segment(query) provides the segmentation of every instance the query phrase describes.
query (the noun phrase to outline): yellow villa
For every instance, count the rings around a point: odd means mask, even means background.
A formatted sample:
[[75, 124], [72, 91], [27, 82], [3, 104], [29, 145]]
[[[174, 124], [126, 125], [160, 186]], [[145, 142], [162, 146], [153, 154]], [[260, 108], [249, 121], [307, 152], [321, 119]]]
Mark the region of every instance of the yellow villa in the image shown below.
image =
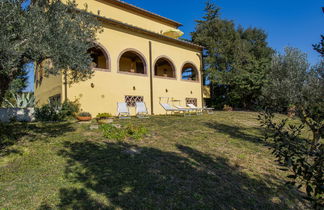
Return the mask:
[[89, 49], [94, 63], [94, 74], [91, 79], [70, 85], [65, 85], [63, 75], [42, 78], [36, 73], [35, 80], [35, 95], [38, 106], [47, 103], [49, 99], [58, 99], [62, 101], [67, 99], [71, 101], [78, 100], [83, 111], [89, 112], [94, 116], [99, 113], [106, 113], [117, 114], [117, 102], [126, 102], [131, 109], [131, 113], [135, 115], [134, 102], [145, 102], [150, 114], [165, 114], [165, 110], [161, 107], [160, 103], [169, 103], [175, 105], [185, 106], [189, 103], [195, 104], [198, 108], [203, 106], [202, 65], [201, 54], [203, 47], [178, 39], [183, 34], [178, 28], [182, 24], [150, 12], [119, 0], [76, 0], [81, 9], [85, 3], [93, 14], [100, 14], [99, 19], [102, 23], [104, 31], [98, 35], [98, 41], [95, 48]]

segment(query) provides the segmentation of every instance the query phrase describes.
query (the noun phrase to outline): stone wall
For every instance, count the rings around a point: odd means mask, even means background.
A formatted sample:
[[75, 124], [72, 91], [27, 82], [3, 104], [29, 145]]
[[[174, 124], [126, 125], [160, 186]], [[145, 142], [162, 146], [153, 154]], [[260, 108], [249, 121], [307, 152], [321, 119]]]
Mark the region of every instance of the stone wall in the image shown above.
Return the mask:
[[35, 120], [34, 113], [34, 108], [27, 108], [23, 109], [19, 108], [0, 108], [0, 121], [3, 122], [8, 122], [11, 120], [23, 121], [30, 122]]

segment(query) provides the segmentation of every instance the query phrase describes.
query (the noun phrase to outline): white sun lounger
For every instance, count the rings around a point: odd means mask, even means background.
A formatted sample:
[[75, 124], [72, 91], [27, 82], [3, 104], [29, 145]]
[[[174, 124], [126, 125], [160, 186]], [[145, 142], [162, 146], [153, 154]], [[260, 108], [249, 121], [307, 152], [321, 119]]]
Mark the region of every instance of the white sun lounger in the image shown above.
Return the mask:
[[198, 114], [203, 114], [203, 109], [201, 108], [196, 107], [194, 104], [187, 104], [188, 108], [189, 106], [190, 108], [195, 110], [198, 116]]
[[175, 105], [175, 107], [182, 110], [186, 110], [187, 111], [187, 115], [189, 115], [190, 117], [191, 113], [191, 112], [195, 111], [193, 112], [197, 113], [196, 110], [188, 107], [184, 107], [177, 105]]
[[191, 108], [199, 110], [200, 113], [201, 111], [201, 115], [203, 111], [206, 111], [208, 115], [209, 114], [214, 114], [214, 108], [206, 108], [208, 107], [201, 108], [197, 108], [195, 105], [191, 104], [186, 104]]
[[160, 104], [164, 109], [166, 111], [166, 115], [168, 112], [171, 112], [171, 114], [176, 113], [181, 113], [181, 112], [185, 115], [187, 111], [188, 113], [188, 109], [183, 109], [175, 108], [170, 105], [166, 103], [160, 103]]
[[147, 107], [146, 106], [144, 102], [136, 102], [136, 114], [138, 118], [149, 118], [148, 115]]
[[121, 119], [130, 119], [130, 114], [129, 109], [126, 103], [124, 102], [119, 102], [117, 103], [117, 107], [118, 117]]

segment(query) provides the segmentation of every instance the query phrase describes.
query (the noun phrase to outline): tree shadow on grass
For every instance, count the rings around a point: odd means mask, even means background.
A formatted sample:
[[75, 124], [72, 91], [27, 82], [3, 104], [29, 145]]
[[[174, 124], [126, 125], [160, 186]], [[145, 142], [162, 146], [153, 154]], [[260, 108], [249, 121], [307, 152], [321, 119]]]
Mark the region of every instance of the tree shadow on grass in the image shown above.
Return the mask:
[[263, 144], [268, 146], [270, 145], [266, 142], [259, 136], [251, 134], [247, 134], [246, 131], [253, 129], [256, 129], [260, 131], [260, 133], [263, 132], [262, 128], [243, 128], [241, 127], [228, 125], [215, 122], [207, 122], [209, 123], [205, 123], [207, 127], [214, 129], [217, 132], [229, 135], [232, 138], [240, 139], [242, 140], [260, 144]]
[[279, 196], [275, 190], [266, 186], [263, 182], [249, 177], [237, 168], [229, 164], [227, 159], [208, 155], [189, 147], [177, 145], [178, 152], [166, 152], [155, 148], [139, 147], [125, 143], [99, 143], [87, 141], [76, 143], [66, 143], [65, 148], [59, 153], [67, 159], [67, 164], [65, 174], [68, 179], [80, 187], [61, 188], [60, 193], [60, 204], [56, 207], [66, 209], [114, 209], [118, 208], [127, 209], [276, 209], [289, 208], [284, 198], [279, 202], [273, 202], [273, 196]]
[[72, 124], [67, 122], [59, 123], [20, 123], [17, 122], [13, 123], [0, 123], [0, 157], [6, 156], [13, 153], [20, 154], [21, 152], [16, 149], [11, 149], [10, 146], [18, 144], [21, 141], [32, 141], [41, 140], [45, 141], [49, 138], [56, 137], [63, 135], [64, 133], [71, 132], [75, 130], [72, 126]]

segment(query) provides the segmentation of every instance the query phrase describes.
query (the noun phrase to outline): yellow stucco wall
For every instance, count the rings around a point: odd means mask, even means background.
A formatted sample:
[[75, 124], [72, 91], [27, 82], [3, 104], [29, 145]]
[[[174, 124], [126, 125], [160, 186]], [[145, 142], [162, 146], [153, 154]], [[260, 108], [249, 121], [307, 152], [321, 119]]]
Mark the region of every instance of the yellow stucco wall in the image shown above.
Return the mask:
[[59, 75], [50, 75], [47, 77], [43, 77], [42, 79], [38, 78], [37, 77], [34, 86], [34, 92], [36, 100], [36, 105], [39, 106], [43, 105], [48, 103], [48, 99], [53, 96], [60, 94], [62, 94], [63, 83], [62, 82], [62, 77], [59, 73]]
[[[165, 112], [159, 103], [159, 97], [169, 97], [174, 99], [181, 100], [181, 105], [185, 107], [185, 98], [197, 98], [198, 103], [201, 107], [201, 89], [200, 76], [198, 81], [185, 81], [181, 80], [181, 68], [186, 61], [193, 63], [200, 70], [200, 65], [199, 52], [164, 42], [142, 35], [120, 29], [113, 26], [105, 25], [104, 32], [98, 35], [98, 42], [106, 48], [110, 57], [110, 70], [106, 72], [100, 71], [96, 71], [93, 77], [86, 81], [71, 85], [68, 89], [68, 97], [71, 101], [78, 99], [81, 105], [82, 110], [89, 112], [94, 116], [98, 113], [108, 112], [115, 115], [117, 111], [117, 102], [123, 102], [125, 95], [142, 96], [150, 112], [151, 105], [150, 102], [150, 85], [149, 62], [149, 41], [152, 41], [152, 52], [153, 74], [155, 61], [161, 56], [165, 56], [172, 61], [176, 69], [176, 79], [170, 78], [162, 78], [153, 76], [154, 114], [164, 114]], [[147, 74], [135, 74], [118, 72], [119, 63], [117, 62], [120, 55], [126, 49], [135, 49], [138, 53], [142, 54], [146, 62]], [[131, 108], [132, 114], [135, 114], [135, 109]], [[92, 83], [95, 87], [90, 87]]]
[[156, 20], [150, 19], [134, 12], [131, 12], [116, 6], [103, 0], [76, 0], [77, 5], [78, 4], [79, 9], [84, 9], [84, 5], [87, 4], [88, 6], [88, 11], [92, 12], [94, 14], [98, 14], [98, 10], [100, 10], [100, 16], [113, 19], [116, 20], [135, 26], [139, 27], [158, 33], [167, 31], [172, 28], [176, 28], [171, 26], [164, 23], [162, 23]]
[[[98, 34], [98, 42], [104, 48], [109, 57], [110, 70], [104, 71], [96, 71], [91, 79], [73, 84], [68, 86], [67, 94], [67, 98], [71, 101], [79, 100], [82, 111], [90, 112], [94, 117], [99, 113], [106, 113], [117, 114], [117, 102], [125, 102], [125, 95], [138, 96], [143, 96], [149, 112], [151, 111], [150, 76], [149, 44], [151, 41], [152, 52], [153, 100], [154, 114], [165, 114], [164, 109], [160, 106], [159, 102], [166, 102], [165, 98], [161, 101], [160, 97], [168, 97], [171, 104], [177, 105], [186, 106], [185, 102], [186, 98], [197, 98], [199, 108], [202, 104], [201, 75], [199, 71], [201, 63], [199, 58], [200, 52], [188, 47], [138, 33], [103, 23], [104, 29], [103, 33]], [[108, 14], [105, 16], [124, 22], [157, 32], [171, 27], [144, 17], [118, 9], [110, 5], [106, 5], [101, 1], [94, 0], [90, 1], [76, 0], [81, 5], [87, 1], [90, 10], [96, 10], [100, 7], [101, 15]], [[40, 104], [47, 103], [49, 97], [57, 94], [61, 94], [61, 99], [65, 99], [65, 94], [62, 76], [53, 76], [43, 80], [42, 86], [35, 88], [35, 95]], [[146, 69], [146, 74], [140, 74], [128, 73], [119, 71], [119, 60], [122, 53], [128, 50], [134, 50], [144, 58]], [[160, 57], [165, 57], [171, 61], [176, 71], [176, 78], [169, 78], [154, 76], [155, 63]], [[187, 61], [197, 67], [199, 81], [185, 81], [181, 79], [181, 71], [183, 66]], [[131, 113], [135, 115], [135, 108], [131, 108]], [[172, 104], [171, 100], [178, 100]]]

